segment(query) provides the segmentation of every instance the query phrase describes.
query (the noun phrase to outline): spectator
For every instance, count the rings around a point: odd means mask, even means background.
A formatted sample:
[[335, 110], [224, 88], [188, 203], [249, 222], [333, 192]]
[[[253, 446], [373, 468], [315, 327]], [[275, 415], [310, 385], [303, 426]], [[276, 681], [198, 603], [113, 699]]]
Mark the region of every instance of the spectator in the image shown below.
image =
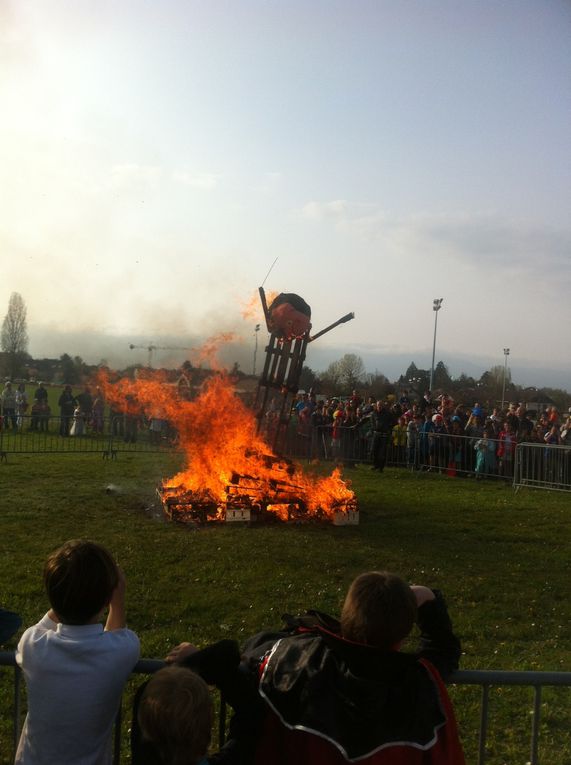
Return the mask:
[[86, 422], [86, 417], [81, 407], [78, 403], [74, 410], [73, 415], [73, 420], [69, 434], [71, 436], [78, 437], [83, 436]]
[[448, 443], [447, 430], [442, 415], [437, 413], [432, 416], [433, 427], [432, 432], [429, 436], [429, 470], [435, 470], [439, 472], [448, 464]]
[[85, 385], [83, 391], [76, 396], [77, 401], [84, 415], [86, 423], [91, 423], [93, 404], [93, 397], [90, 389], [88, 385]]
[[138, 701], [137, 722], [140, 728], [141, 743], [135, 748], [133, 762], [143, 761], [148, 764], [152, 759], [153, 749], [157, 756], [155, 761], [164, 765], [196, 765], [207, 762], [206, 755], [210, 743], [213, 714], [212, 704], [208, 687], [202, 678], [191, 670], [178, 666], [171, 666], [158, 671], [147, 683]]
[[30, 412], [30, 424], [29, 429], [32, 431], [37, 431], [39, 428], [39, 421], [41, 410], [41, 405], [39, 401], [35, 399], [32, 405]]
[[483, 437], [477, 440], [474, 446], [476, 453], [476, 461], [475, 470], [477, 479], [493, 474], [496, 469], [496, 442], [493, 437], [493, 431], [489, 428], [485, 428], [483, 432]]
[[17, 424], [18, 429], [22, 430], [25, 415], [28, 409], [28, 400], [24, 382], [18, 385], [16, 393], [16, 402]]
[[341, 447], [342, 431], [344, 416], [344, 408], [342, 402], [339, 402], [333, 414], [333, 423], [331, 441], [332, 455], [334, 459], [339, 459], [341, 456]]
[[51, 409], [49, 405], [47, 400], [43, 400], [45, 401], [40, 402], [39, 411], [39, 415], [38, 419], [39, 429], [42, 432], [47, 432], [49, 429], [49, 423], [51, 415]]
[[10, 423], [13, 430], [17, 431], [17, 427], [16, 404], [17, 406], [16, 394], [12, 387], [12, 383], [8, 380], [0, 396], [4, 426], [7, 430]]
[[92, 427], [94, 432], [102, 435], [104, 427], [104, 415], [105, 403], [103, 395], [100, 388], [97, 386], [95, 397], [93, 401], [92, 416]]
[[430, 409], [425, 409], [424, 420], [419, 429], [419, 436], [418, 440], [419, 448], [419, 464], [422, 469], [426, 469], [430, 468], [430, 441], [435, 427], [432, 418], [432, 413]]
[[319, 401], [311, 416], [310, 422], [311, 426], [311, 459], [327, 458], [327, 453], [325, 443], [325, 433], [326, 419], [324, 413], [323, 401]]
[[407, 427], [405, 417], [401, 416], [398, 420], [397, 424], [393, 426], [392, 431], [393, 460], [396, 464], [401, 465], [405, 464], [405, 453], [407, 441]]
[[[388, 761], [387, 750], [391, 762], [463, 765], [464, 760], [451, 703], [444, 682], [458, 666], [460, 644], [455, 635], [441, 594], [426, 587], [410, 587], [395, 575], [385, 572], [369, 572], [354, 579], [345, 599], [340, 621], [314, 610], [299, 618], [287, 617], [287, 629], [280, 633], [261, 633], [246, 644], [245, 653], [253, 666], [261, 666], [260, 690], [267, 712], [262, 734], [256, 753], [256, 765], [281, 762], [302, 765], [325, 762], [338, 765], [349, 762], [366, 762], [371, 765]], [[400, 648], [417, 620], [421, 631], [421, 646], [416, 654], [401, 653]]]
[[48, 393], [42, 381], [40, 381], [36, 390], [34, 394], [34, 399], [40, 402], [45, 401], [47, 404], [48, 398]]
[[410, 409], [411, 403], [407, 390], [403, 390], [398, 402], [400, 404], [403, 411]]
[[418, 447], [420, 426], [422, 426], [423, 418], [421, 414], [417, 413], [409, 421], [407, 425], [407, 466], [410, 468], [418, 468]]
[[449, 453], [449, 458], [448, 471], [450, 475], [456, 475], [461, 470], [462, 466], [465, 462], [465, 437], [461, 419], [458, 415], [454, 415], [451, 420], [448, 443]]
[[499, 441], [497, 453], [499, 460], [501, 476], [509, 477], [513, 476], [513, 463], [517, 441], [513, 427], [507, 417], [503, 429], [499, 435]]
[[136, 397], [132, 394], [127, 394], [125, 397], [124, 433], [124, 441], [127, 443], [135, 443], [137, 440], [140, 421], [140, 409]]
[[[38, 763], [94, 763], [106, 765], [111, 763], [111, 733], [124, 685], [139, 656], [139, 642], [137, 636], [126, 628], [125, 609], [125, 579], [107, 550], [96, 543], [72, 539], [49, 556], [44, 569], [44, 582], [51, 608], [39, 622], [24, 633], [18, 645], [16, 660], [23, 670], [28, 693], [28, 710], [16, 756], [16, 765], [34, 765]], [[109, 611], [104, 630], [100, 620], [107, 607]]]
[[109, 415], [109, 423], [110, 433], [114, 436], [124, 436], [124, 413], [119, 404], [114, 402], [112, 402], [110, 406]]
[[[236, 642], [225, 640], [199, 651], [187, 642], [178, 646], [167, 656], [167, 661], [176, 663], [156, 673], [136, 694], [131, 739], [132, 765], [240, 765], [252, 762], [255, 745], [264, 710], [252, 677], [240, 668], [240, 653]], [[223, 693], [225, 699], [235, 710], [230, 723], [228, 740], [220, 751], [207, 757], [212, 725], [212, 706], [207, 683], [214, 685]]]
[[373, 465], [371, 469], [383, 472], [386, 462], [388, 438], [394, 424], [394, 418], [391, 412], [387, 409], [381, 400], [377, 401], [375, 410], [371, 413], [371, 419], [373, 435], [372, 450]]
[[72, 393], [72, 389], [70, 385], [66, 385], [58, 400], [58, 405], [60, 409], [60, 435], [65, 436], [69, 436], [70, 426], [77, 403], [76, 399]]

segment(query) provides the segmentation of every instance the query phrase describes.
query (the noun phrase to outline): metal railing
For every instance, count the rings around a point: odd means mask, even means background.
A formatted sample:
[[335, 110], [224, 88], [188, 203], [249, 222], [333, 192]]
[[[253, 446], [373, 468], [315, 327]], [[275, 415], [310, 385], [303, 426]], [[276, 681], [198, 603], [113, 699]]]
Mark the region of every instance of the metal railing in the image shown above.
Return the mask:
[[514, 454], [512, 449], [504, 454], [499, 440], [482, 436], [433, 432], [408, 434], [403, 429], [379, 436], [365, 426], [334, 428], [328, 425], [306, 431], [291, 427], [288, 435], [287, 446], [287, 455], [311, 459], [338, 459], [345, 462], [360, 463], [373, 463], [375, 448], [382, 448], [387, 466], [445, 473], [451, 476], [462, 475], [471, 475], [502, 478], [511, 481], [513, 477]]
[[517, 445], [514, 475], [514, 484], [515, 488], [530, 487], [561, 491], [571, 491], [571, 447], [548, 444], [522, 443]]
[[418, 471], [435, 472], [453, 476], [474, 476], [478, 478], [498, 478], [516, 485], [564, 491], [571, 491], [571, 447], [533, 443], [514, 443], [510, 446], [497, 439], [482, 436], [432, 432], [415, 434], [410, 438], [402, 431], [385, 434], [380, 438], [365, 427], [341, 427], [334, 430], [330, 424], [316, 428], [303, 430], [295, 427], [290, 428], [286, 444], [286, 455], [300, 459], [338, 460], [347, 463], [373, 463], [375, 449], [380, 446], [385, 456], [386, 465]]
[[177, 447], [177, 433], [166, 424], [157, 427], [139, 417], [131, 418], [123, 415], [104, 419], [100, 422], [82, 421], [79, 427], [73, 428], [78, 421], [71, 417], [25, 415], [19, 418], [19, 425], [13, 428], [10, 423], [4, 423], [0, 431], [0, 458], [5, 459], [9, 454], [80, 453], [96, 453], [114, 457], [120, 452], [153, 452], [169, 450]]
[[[480, 708], [478, 754], [477, 765], [485, 765], [489, 714], [490, 709], [489, 694], [491, 687], [515, 686], [524, 686], [533, 688], [533, 708], [530, 737], [530, 754], [529, 765], [539, 765], [539, 739], [541, 716], [541, 697], [543, 687], [564, 687], [571, 688], [571, 672], [509, 671], [483, 670], [462, 670], [455, 673], [449, 680], [449, 685], [460, 686], [481, 686], [482, 690]], [[12, 667], [14, 672], [13, 715], [13, 745], [15, 753], [20, 734], [22, 713], [21, 694], [22, 672], [16, 664], [14, 652], [0, 652], [0, 667]], [[140, 659], [134, 669], [132, 674], [151, 674], [165, 665], [162, 660], [148, 659]], [[119, 765], [121, 758], [121, 711], [119, 711], [114, 733], [114, 765]], [[225, 713], [221, 708], [220, 715], [219, 740], [223, 740]]]

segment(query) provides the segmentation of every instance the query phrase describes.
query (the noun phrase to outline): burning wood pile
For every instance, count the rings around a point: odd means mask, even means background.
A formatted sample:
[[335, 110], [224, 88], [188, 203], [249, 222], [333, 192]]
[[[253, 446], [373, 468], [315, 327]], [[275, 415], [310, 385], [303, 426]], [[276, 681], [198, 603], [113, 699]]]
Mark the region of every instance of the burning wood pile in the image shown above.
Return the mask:
[[263, 460], [269, 464], [273, 477], [267, 481], [257, 476], [234, 473], [225, 487], [223, 497], [218, 499], [207, 492], [186, 490], [164, 483], [157, 489], [166, 517], [173, 521], [198, 524], [213, 521], [240, 522], [272, 522], [303, 523], [310, 521], [332, 521], [334, 525], [358, 525], [359, 516], [356, 498], [352, 492], [342, 493], [340, 497], [327, 496], [326, 507], [316, 506], [314, 500], [307, 496], [307, 478], [302, 478], [293, 464], [281, 459], [265, 456]]
[[[292, 400], [297, 390], [307, 343], [354, 316], [349, 314], [311, 338], [310, 309], [302, 299], [292, 294], [281, 295], [267, 308], [264, 291], [259, 288], [270, 337], [266, 353], [266, 364], [259, 383], [255, 414], [234, 393], [232, 382], [227, 374], [214, 375], [204, 384], [201, 394], [192, 401], [182, 397], [157, 377], [133, 380], [122, 379], [113, 384], [101, 377], [99, 384], [105, 388], [107, 401], [120, 407], [128, 400], [148, 417], [166, 418], [175, 429], [186, 458], [186, 467], [171, 479], [165, 480], [157, 490], [166, 516], [171, 520], [194, 524], [212, 521], [280, 521], [285, 522], [328, 521], [338, 525], [357, 524], [359, 517], [355, 495], [336, 468], [330, 476], [308, 475], [298, 466], [278, 455], [280, 443], [289, 424]], [[280, 399], [277, 433], [271, 447], [263, 438], [261, 424], [274, 395]]]

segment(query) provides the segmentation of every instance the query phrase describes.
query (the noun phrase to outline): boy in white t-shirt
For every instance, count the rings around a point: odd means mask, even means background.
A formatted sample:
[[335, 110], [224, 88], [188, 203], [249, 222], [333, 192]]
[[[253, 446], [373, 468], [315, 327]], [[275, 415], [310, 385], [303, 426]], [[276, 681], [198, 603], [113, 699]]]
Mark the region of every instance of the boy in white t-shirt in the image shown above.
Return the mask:
[[[139, 657], [139, 640], [135, 633], [125, 627], [125, 578], [108, 551], [96, 543], [72, 539], [50, 555], [44, 569], [44, 581], [51, 608], [39, 622], [24, 633], [18, 645], [16, 660], [23, 670], [27, 686], [28, 710], [16, 756], [16, 765], [34, 765], [62, 763], [69, 765], [109, 765], [112, 760], [111, 732], [125, 682]], [[109, 607], [105, 628], [101, 623], [104, 612]]]

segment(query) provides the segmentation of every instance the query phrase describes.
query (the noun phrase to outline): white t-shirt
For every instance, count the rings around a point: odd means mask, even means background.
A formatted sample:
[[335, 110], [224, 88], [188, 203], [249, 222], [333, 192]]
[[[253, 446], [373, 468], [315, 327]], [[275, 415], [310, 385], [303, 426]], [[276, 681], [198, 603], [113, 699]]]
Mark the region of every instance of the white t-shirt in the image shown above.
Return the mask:
[[46, 615], [36, 625], [26, 630], [18, 644], [16, 660], [23, 670], [27, 686], [28, 712], [21, 736], [15, 761], [16, 765], [55, 765], [61, 763], [67, 765], [108, 765], [112, 762], [111, 733], [125, 682], [139, 657], [140, 649], [138, 636], [128, 628], [106, 631], [100, 623], [80, 626], [57, 624]]

